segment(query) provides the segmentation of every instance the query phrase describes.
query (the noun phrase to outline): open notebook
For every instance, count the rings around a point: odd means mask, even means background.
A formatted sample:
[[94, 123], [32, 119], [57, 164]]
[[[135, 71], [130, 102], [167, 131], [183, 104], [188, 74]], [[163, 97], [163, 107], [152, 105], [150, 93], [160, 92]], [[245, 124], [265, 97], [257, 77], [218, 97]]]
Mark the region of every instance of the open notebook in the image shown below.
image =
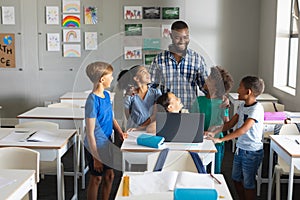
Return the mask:
[[209, 174], [201, 174], [190, 172], [165, 171], [164, 171], [159, 172], [146, 172], [142, 175], [130, 175], [129, 183], [130, 191], [131, 195], [139, 195], [147, 193], [153, 193], [173, 191], [176, 188], [196, 188], [209, 189], [214, 188], [215, 183], [213, 179], [211, 178]]
[[3, 140], [1, 141], [14, 142], [53, 142], [53, 141], [57, 140], [58, 134], [50, 131], [44, 130], [37, 130], [39, 131], [33, 130], [18, 129], [13, 131], [8, 135], [0, 140]]

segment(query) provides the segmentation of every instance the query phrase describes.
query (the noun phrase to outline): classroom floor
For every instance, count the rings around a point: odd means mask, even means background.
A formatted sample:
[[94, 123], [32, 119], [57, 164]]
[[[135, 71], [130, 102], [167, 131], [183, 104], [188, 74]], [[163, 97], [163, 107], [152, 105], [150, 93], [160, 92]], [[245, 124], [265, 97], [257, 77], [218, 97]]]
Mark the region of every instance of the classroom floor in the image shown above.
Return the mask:
[[[51, 200], [56, 199], [56, 176], [45, 176], [44, 180], [41, 179], [38, 185], [38, 200]], [[225, 146], [225, 154], [222, 169], [225, 178], [233, 198], [233, 199], [238, 200], [238, 198], [233, 183], [231, 179], [231, 170], [233, 157], [233, 153], [231, 151], [231, 142], [227, 142]], [[70, 199], [73, 194], [73, 177], [69, 176], [65, 177], [65, 181], [66, 199]], [[119, 171], [115, 171], [115, 179], [113, 185], [113, 189], [112, 187], [113, 192], [111, 195], [111, 199], [114, 199], [115, 194], [118, 188], [118, 184], [119, 184], [122, 173]], [[65, 165], [66, 171], [72, 169], [72, 156], [70, 152], [62, 159]], [[261, 195], [256, 199], [263, 200], [267, 199], [267, 184], [262, 184]], [[287, 184], [281, 184], [281, 199], [287, 199]], [[268, 167], [268, 156], [265, 156], [264, 160], [263, 171], [263, 177], [267, 177]], [[294, 184], [293, 199], [297, 199], [296, 197], [300, 195], [300, 184]], [[86, 200], [86, 190], [79, 189], [79, 199]], [[265, 143], [265, 155], [269, 155], [269, 145]], [[135, 166], [135, 170], [143, 170], [144, 166]], [[81, 180], [80, 178], [77, 185], [81, 186]], [[87, 176], [87, 183], [88, 181], [88, 174]]]

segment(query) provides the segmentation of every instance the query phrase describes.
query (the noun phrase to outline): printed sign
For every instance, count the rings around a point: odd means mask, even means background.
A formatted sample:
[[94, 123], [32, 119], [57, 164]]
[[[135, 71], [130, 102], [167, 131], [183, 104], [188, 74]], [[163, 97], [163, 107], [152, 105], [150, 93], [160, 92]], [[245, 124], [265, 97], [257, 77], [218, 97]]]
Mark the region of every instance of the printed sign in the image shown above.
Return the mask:
[[15, 68], [15, 34], [9, 33], [0, 33], [0, 67], [3, 68]]

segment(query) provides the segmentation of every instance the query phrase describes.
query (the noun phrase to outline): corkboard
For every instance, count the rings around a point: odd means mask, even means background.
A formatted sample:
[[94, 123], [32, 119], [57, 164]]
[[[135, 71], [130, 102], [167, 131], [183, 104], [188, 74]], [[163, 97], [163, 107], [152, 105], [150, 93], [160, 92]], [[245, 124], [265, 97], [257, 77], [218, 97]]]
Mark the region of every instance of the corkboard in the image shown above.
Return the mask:
[[15, 34], [11, 33], [0, 33], [0, 67], [3, 68], [15, 68]]

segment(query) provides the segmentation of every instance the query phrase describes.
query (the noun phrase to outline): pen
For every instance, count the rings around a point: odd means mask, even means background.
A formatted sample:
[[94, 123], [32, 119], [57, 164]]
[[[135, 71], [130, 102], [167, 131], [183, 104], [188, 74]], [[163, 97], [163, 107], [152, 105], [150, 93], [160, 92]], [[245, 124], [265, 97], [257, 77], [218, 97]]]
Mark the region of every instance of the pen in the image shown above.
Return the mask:
[[295, 142], [299, 145], [300, 145], [299, 141], [296, 139], [295, 138]]
[[28, 141], [30, 137], [31, 137], [38, 131], [36, 131], [32, 133], [24, 140]]
[[214, 176], [210, 173], [210, 176], [219, 184], [221, 184], [221, 182]]

